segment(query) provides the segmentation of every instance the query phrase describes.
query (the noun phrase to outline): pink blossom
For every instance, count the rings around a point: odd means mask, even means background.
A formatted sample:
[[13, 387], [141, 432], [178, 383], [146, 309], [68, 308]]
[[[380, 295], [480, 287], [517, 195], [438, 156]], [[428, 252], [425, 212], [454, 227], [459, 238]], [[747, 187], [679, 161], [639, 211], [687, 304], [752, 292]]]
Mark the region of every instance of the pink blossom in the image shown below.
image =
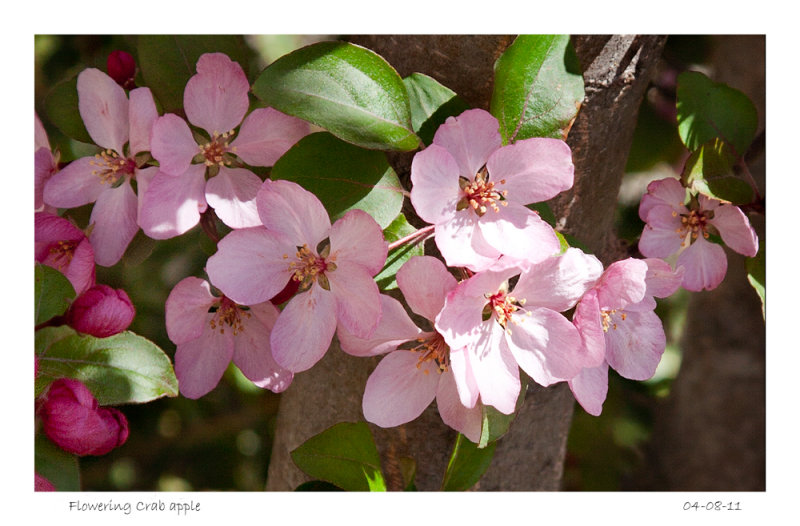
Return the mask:
[[94, 156], [79, 158], [51, 176], [44, 189], [44, 203], [59, 208], [73, 208], [95, 202], [90, 218], [91, 231], [89, 238], [94, 248], [97, 265], [110, 266], [118, 262], [138, 230], [137, 217], [139, 202], [130, 182], [136, 178], [140, 198], [147, 183], [157, 169], [153, 167], [141, 170], [136, 160], [136, 154], [150, 150], [149, 139], [151, 127], [158, 114], [149, 88], [139, 88], [131, 91], [129, 96], [112, 78], [97, 69], [89, 68], [79, 73], [77, 83], [80, 114], [90, 136], [104, 150]]
[[596, 284], [583, 296], [577, 306], [572, 320], [580, 332], [586, 353], [602, 357], [602, 363], [596, 367], [587, 367], [568, 382], [577, 400], [587, 412], [595, 416], [600, 414], [608, 390], [608, 366], [612, 367], [623, 377], [635, 380], [646, 380], [653, 376], [666, 346], [666, 338], [661, 321], [654, 311], [656, 304], [653, 297], [667, 297], [679, 289], [683, 276], [683, 267], [674, 272], [666, 262], [656, 259], [639, 260], [630, 258], [610, 264]]
[[34, 233], [35, 237], [35, 261], [54, 268], [64, 274], [70, 282], [75, 290], [76, 294], [80, 294], [95, 284], [95, 256], [91, 243], [84, 233], [67, 219], [44, 212], [35, 213]]
[[381, 306], [378, 288], [372, 277], [380, 271], [385, 263], [388, 247], [380, 227], [371, 216], [360, 210], [351, 210], [332, 225], [323, 204], [312, 194], [293, 182], [266, 180], [257, 194], [258, 213], [264, 226], [232, 231], [219, 242], [217, 253], [208, 259], [207, 269], [211, 282], [227, 296], [240, 303], [253, 304], [268, 301], [282, 290], [291, 278], [300, 283], [298, 293], [288, 302], [278, 318], [271, 334], [272, 351], [276, 362], [295, 373], [308, 369], [322, 357], [329, 346], [338, 322], [357, 337], [368, 338], [376, 328], [381, 316]]
[[125, 291], [121, 289], [116, 290], [104, 284], [98, 284], [88, 289], [79, 295], [69, 308], [66, 314], [66, 323], [79, 332], [101, 338], [112, 336], [126, 330], [133, 320], [135, 313], [135, 308]]
[[62, 378], [54, 381], [40, 400], [40, 406], [37, 413], [42, 422], [42, 428], [46, 436], [62, 449], [80, 456], [91, 455], [103, 455], [125, 443], [128, 436], [128, 423], [124, 415], [116, 409], [107, 407], [99, 407], [97, 401], [87, 387], [76, 379]]
[[[245, 117], [249, 106], [249, 83], [240, 65], [220, 52], [201, 55], [196, 65], [197, 73], [188, 80], [184, 93], [184, 107], [189, 123], [205, 131], [207, 138], [198, 142], [186, 121], [174, 114], [167, 114], [159, 118], [152, 131], [152, 155], [159, 161], [160, 171], [149, 185], [139, 223], [150, 238], [163, 239], [180, 235], [196, 225], [202, 213], [211, 206], [222, 221], [231, 228], [244, 228], [260, 225], [255, 199], [262, 180], [243, 165], [271, 166], [295, 143], [310, 131], [308, 123], [269, 108], [257, 108]], [[203, 159], [199, 164], [192, 164], [195, 158]]]
[[462, 266], [478, 272], [496, 264], [501, 255], [506, 255], [505, 261], [536, 263], [558, 252], [560, 246], [553, 229], [524, 205], [549, 199], [572, 186], [574, 169], [569, 148], [561, 139], [533, 138], [502, 146], [498, 121], [485, 110], [475, 109], [466, 111], [456, 118], [451, 117], [438, 129], [431, 145], [414, 156], [411, 169], [411, 202], [421, 219], [435, 225], [435, 242], [449, 266]]
[[[481, 405], [475, 400], [467, 400], [468, 406], [461, 399], [450, 364], [451, 356], [463, 354], [464, 348], [452, 352], [439, 333], [434, 330], [423, 331], [412, 322], [401, 303], [390, 296], [381, 295], [383, 317], [371, 338], [363, 339], [354, 336], [340, 325], [338, 336], [343, 351], [359, 356], [370, 356], [387, 353], [367, 381], [362, 407], [366, 420], [382, 427], [393, 427], [416, 419], [435, 398], [442, 421], [476, 443], [480, 438], [482, 419]], [[442, 309], [447, 293], [457, 286], [456, 280], [439, 260], [429, 256], [415, 256], [403, 265], [397, 273], [398, 285], [412, 311], [429, 321], [432, 327], [436, 316]]]
[[719, 234], [729, 248], [748, 257], [754, 257], [758, 250], [758, 238], [746, 215], [736, 206], [700, 195], [687, 197], [687, 192], [677, 179], [668, 178], [651, 182], [640, 204], [639, 215], [646, 224], [639, 243], [639, 249], [645, 257], [665, 258], [678, 253], [676, 266], [685, 268], [683, 287], [690, 291], [711, 290], [717, 287], [724, 278], [727, 270], [727, 258], [721, 245], [707, 241], [711, 234]]
[[[578, 331], [560, 312], [570, 309], [598, 277], [602, 269], [600, 262], [576, 249], [570, 249], [562, 255], [549, 258], [524, 270], [511, 268], [500, 271], [482, 271], [462, 282], [447, 295], [444, 307], [436, 319], [436, 327], [451, 349], [467, 349], [460, 357], [451, 356], [451, 363], [463, 401], [474, 399], [479, 393], [482, 401], [508, 415], [514, 411], [520, 388], [519, 366], [535, 381], [544, 386], [572, 378], [584, 367], [597, 365], [601, 359], [584, 351]], [[513, 290], [509, 290], [509, 281], [518, 274], [519, 278]]]
[[272, 357], [269, 335], [278, 316], [278, 309], [268, 302], [246, 306], [237, 304], [225, 296], [217, 297], [212, 294], [208, 282], [197, 277], [187, 277], [179, 282], [172, 290], [166, 302], [166, 325], [168, 336], [177, 347], [175, 357], [175, 369], [181, 393], [188, 398], [196, 399], [210, 392], [218, 383], [231, 361], [256, 385], [277, 393], [287, 389], [293, 378], [292, 373], [279, 366]]
[[35, 156], [34, 163], [35, 181], [34, 185], [35, 193], [35, 211], [44, 211], [55, 214], [58, 210], [54, 207], [45, 205], [43, 198], [44, 189], [45, 185], [50, 178], [58, 169], [58, 162], [59, 156], [52, 151], [46, 131], [42, 123], [37, 114], [35, 114]]
[[35, 482], [34, 491], [38, 492], [47, 491], [56, 491], [55, 486], [46, 478], [42, 476], [35, 472]]

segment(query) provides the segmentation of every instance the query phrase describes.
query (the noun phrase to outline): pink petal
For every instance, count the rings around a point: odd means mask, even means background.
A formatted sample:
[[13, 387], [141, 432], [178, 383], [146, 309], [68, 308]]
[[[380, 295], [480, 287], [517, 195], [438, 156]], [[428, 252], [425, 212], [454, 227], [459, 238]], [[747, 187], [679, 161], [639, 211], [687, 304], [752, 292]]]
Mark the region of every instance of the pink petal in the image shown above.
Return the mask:
[[526, 272], [522, 273], [514, 289], [514, 298], [526, 300], [526, 306], [546, 307], [558, 312], [563, 312], [573, 307], [583, 295], [597, 280], [602, 275], [603, 269], [602, 263], [593, 255], [588, 255], [576, 248], [569, 248], [564, 254], [548, 258], [532, 267]]
[[661, 320], [653, 311], [641, 312], [626, 311], [626, 316], [623, 321], [619, 313], [611, 314], [613, 324], [606, 333], [606, 362], [623, 377], [634, 380], [645, 380], [652, 377], [665, 349], [666, 339]]
[[459, 117], [449, 117], [444, 124], [439, 127], [433, 139], [433, 144], [444, 147], [451, 154], [458, 164], [460, 175], [472, 180], [494, 151], [501, 147], [502, 143], [497, 119], [485, 110], [478, 109], [464, 111]]
[[257, 195], [256, 203], [260, 218], [267, 229], [285, 236], [299, 247], [306, 243], [309, 249], [314, 251], [318, 243], [329, 236], [331, 225], [327, 211], [317, 197], [296, 183], [283, 180], [272, 181], [268, 179], [263, 184]]
[[666, 178], [659, 180], [653, 181], [648, 184], [647, 192], [643, 197], [639, 209], [639, 215], [642, 220], [646, 222], [649, 213], [652, 208], [656, 206], [667, 206], [669, 209], [674, 210], [680, 214], [687, 211], [683, 203], [686, 197], [686, 189], [681, 185], [679, 180], [674, 178]]
[[660, 259], [650, 258], [644, 260], [648, 267], [645, 280], [647, 289], [646, 295], [662, 298], [668, 297], [675, 293], [680, 286], [682, 282], [685, 269], [681, 267], [673, 271], [669, 263]]
[[43, 125], [37, 113], [35, 112], [34, 132], [35, 138], [35, 143], [34, 152], [37, 152], [40, 148], [44, 148], [49, 151], [51, 148], [47, 134], [46, 130]]
[[457, 286], [457, 281], [440, 260], [429, 256], [415, 256], [410, 259], [398, 270], [396, 278], [399, 287], [407, 303], [413, 312], [429, 320], [433, 321], [442, 309], [444, 305], [446, 295]]
[[435, 228], [435, 242], [449, 267], [466, 267], [476, 272], [487, 269], [496, 263], [502, 254], [487, 243], [477, 225], [476, 216], [467, 210], [458, 214], [454, 220], [437, 224]]
[[471, 351], [470, 362], [475, 380], [480, 392], [481, 401], [486, 405], [491, 405], [504, 414], [510, 414], [514, 412], [521, 387], [517, 363], [508, 346], [502, 327], [492, 319], [482, 324], [480, 337]]
[[150, 137], [153, 126], [158, 117], [158, 113], [156, 107], [152, 94], [149, 88], [143, 87], [132, 90], [129, 95], [130, 98], [129, 105], [130, 138], [129, 153], [130, 157], [142, 152], [150, 151]]
[[560, 243], [552, 227], [544, 221], [536, 214], [522, 205], [507, 201], [508, 205], [502, 208], [496, 213], [490, 210], [477, 221], [482, 236], [490, 246], [502, 254], [531, 263], [536, 263], [556, 254], [560, 251]]
[[95, 253], [95, 260], [98, 265], [105, 266], [111, 266], [117, 263], [122, 257], [128, 245], [138, 230], [137, 217], [138, 199], [129, 182], [127, 180], [117, 188], [109, 188], [99, 196], [93, 208], [89, 222], [94, 225], [89, 238]]
[[754, 257], [758, 251], [758, 238], [747, 217], [740, 208], [732, 205], [724, 204], [714, 209], [714, 218], [708, 222], [718, 229], [723, 240], [727, 246], [738, 253], [748, 257]]
[[349, 354], [356, 356], [371, 356], [390, 352], [396, 349], [399, 345], [417, 338], [426, 336], [411, 320], [400, 302], [390, 296], [380, 295], [382, 317], [371, 337], [365, 339], [354, 336], [340, 324], [337, 333], [342, 350]]
[[582, 370], [580, 374], [576, 376], [569, 381], [569, 385], [576, 399], [586, 412], [594, 416], [599, 416], [602, 411], [602, 405], [606, 398], [608, 389], [608, 365], [604, 362], [600, 366], [593, 368], [586, 368]]
[[251, 307], [249, 311], [250, 317], [244, 317], [242, 331], [235, 335], [233, 361], [246, 377], [259, 387], [268, 389], [276, 393], [282, 392], [290, 385], [294, 374], [280, 366], [274, 361], [269, 343], [270, 332], [278, 317], [280, 311], [270, 303], [262, 303]]
[[684, 242], [685, 236], [676, 231], [678, 227], [674, 229], [658, 228], [646, 223], [638, 244], [639, 251], [646, 257], [653, 258], [665, 258], [678, 252]]
[[574, 179], [574, 170], [570, 148], [563, 140], [548, 138], [530, 138], [503, 147], [495, 151], [489, 158], [486, 164], [491, 181], [499, 191], [507, 190], [506, 199], [521, 204], [527, 204], [545, 201], [572, 187]]
[[177, 283], [170, 292], [165, 304], [166, 329], [168, 336], [173, 343], [179, 345], [198, 338], [202, 335], [205, 327], [209, 322], [208, 318], [209, 308], [220, 300], [211, 294], [209, 283], [202, 279], [194, 277], [187, 277]]
[[234, 153], [246, 163], [253, 166], [273, 166], [276, 161], [297, 142], [311, 131], [308, 123], [299, 119], [284, 114], [272, 108], [257, 108], [246, 117], [235, 140], [231, 143]]
[[724, 278], [727, 270], [727, 259], [723, 248], [719, 245], [707, 241], [700, 235], [691, 245], [679, 255], [676, 266], [683, 266], [685, 270], [682, 287], [690, 291], [712, 290], [718, 286]]
[[179, 175], [173, 175], [160, 171], [150, 180], [142, 197], [139, 215], [139, 223], [144, 232], [153, 239], [167, 239], [183, 234], [199, 223], [201, 213], [207, 209], [205, 195], [205, 167], [201, 165], [190, 165], [186, 171]]
[[109, 186], [101, 183], [100, 177], [92, 172], [97, 170], [92, 163], [95, 157], [84, 157], [73, 161], [59, 171], [53, 174], [45, 185], [43, 195], [44, 202], [51, 206], [59, 208], [75, 208], [96, 201], [99, 195]]
[[218, 174], [207, 181], [205, 189], [205, 199], [223, 223], [232, 228], [244, 228], [262, 225], [256, 206], [256, 196], [261, 186], [262, 180], [248, 169], [220, 167]]
[[190, 129], [184, 120], [174, 114], [167, 114], [158, 118], [153, 125], [150, 144], [152, 156], [159, 162], [160, 170], [173, 175], [180, 175], [186, 171], [195, 155], [201, 153], [198, 145], [194, 138]]
[[79, 102], [79, 111], [89, 134], [97, 145], [114, 151], [121, 155], [129, 136], [128, 105], [128, 99], [123, 88], [118, 85], [112, 78], [95, 68], [84, 69], [78, 76], [77, 87]]
[[186, 397], [192, 399], [200, 398], [216, 387], [230, 362], [233, 354], [233, 337], [230, 332], [225, 334], [211, 328], [210, 323], [213, 314], [209, 313], [201, 336], [185, 343], [177, 345], [174, 361], [175, 373], [178, 379], [180, 392]]
[[189, 122], [207, 131], [210, 135], [230, 131], [240, 124], [249, 106], [249, 83], [241, 66], [222, 53], [209, 53], [201, 56], [196, 64], [197, 73], [188, 80], [184, 93], [184, 108]]
[[147, 191], [148, 186], [155, 176], [159, 172], [159, 168], [156, 166], [147, 166], [143, 168], [135, 170], [134, 177], [137, 183], [137, 195], [138, 199], [137, 216], [141, 226], [141, 218], [142, 208], [144, 201], [144, 197]]
[[317, 286], [313, 286], [309, 291], [299, 294], [290, 300], [278, 318], [272, 330], [270, 340], [273, 356], [276, 362], [284, 368], [295, 373], [309, 369], [322, 358], [330, 345], [336, 329], [336, 299], [332, 293]]
[[381, 317], [381, 305], [379, 291], [377, 285], [368, 272], [362, 266], [355, 264], [346, 265], [342, 264], [335, 271], [326, 273], [330, 286], [330, 291], [336, 299], [336, 316], [339, 322], [344, 328], [355, 336], [362, 338], [369, 338], [377, 327]]
[[646, 290], [646, 284], [645, 280], [648, 268], [646, 263], [642, 260], [630, 258], [613, 263], [606, 269], [596, 287], [598, 301], [601, 309], [608, 310], [622, 308], [629, 304], [634, 304], [643, 300]]
[[435, 397], [440, 378], [435, 362], [419, 362], [419, 354], [412, 351], [395, 351], [383, 358], [368, 379], [365, 388], [362, 405], [364, 416], [366, 420], [382, 427], [392, 427], [410, 422], [422, 414]]
[[572, 320], [581, 337], [585, 367], [593, 367], [604, 362], [606, 355], [606, 342], [602, 324], [601, 312], [597, 297], [597, 291], [592, 289], [585, 295], [577, 305]]
[[505, 339], [511, 352], [518, 364], [532, 379], [541, 385], [546, 386], [561, 380], [566, 380], [578, 374], [583, 367], [591, 364], [582, 350], [582, 340], [575, 326], [559, 313], [543, 308], [537, 308], [529, 311], [530, 315], [523, 314], [513, 315], [511, 324], [506, 327], [510, 332]]
[[285, 287], [292, 274], [282, 254], [295, 253], [295, 246], [283, 238], [260, 227], [232, 231], [219, 242], [217, 252], [208, 259], [206, 269], [211, 283], [232, 300], [242, 305], [254, 305], [268, 301]]
[[471, 441], [477, 444], [480, 440], [482, 427], [482, 406], [478, 403], [469, 408], [464, 406], [460, 401], [453, 374], [449, 372], [444, 372], [440, 376], [436, 397], [438, 411], [444, 423], [464, 435]]
[[350, 210], [340, 219], [336, 221], [330, 229], [331, 259], [335, 257], [336, 265], [344, 265], [357, 264], [362, 266], [372, 275], [377, 274], [384, 266], [388, 250], [388, 245], [378, 224], [369, 214], [361, 210]]
[[413, 159], [411, 169], [411, 179], [412, 185], [410, 195], [411, 202], [418, 215], [428, 223], [437, 224], [451, 220], [455, 213], [458, 202], [462, 197], [459, 184], [459, 168], [455, 160], [445, 148], [432, 144], [424, 150], [416, 154]]
[[470, 351], [466, 348], [462, 348], [456, 350], [450, 349], [450, 369], [458, 394], [461, 405], [470, 408], [475, 407], [480, 393], [474, 375], [470, 361]]
[[[67, 219], [51, 214], [42, 212], [35, 214], [35, 223], [34, 227], [35, 239], [35, 260], [58, 270], [67, 277], [75, 290], [76, 294], [80, 294], [95, 283], [95, 265], [93, 248], [83, 232]], [[57, 245], [63, 241], [77, 243], [70, 257], [57, 251]]]
[[44, 205], [44, 188], [46, 183], [49, 179], [57, 170], [52, 153], [48, 148], [40, 148], [35, 152], [34, 163], [34, 170], [35, 210], [39, 211], [43, 209]]

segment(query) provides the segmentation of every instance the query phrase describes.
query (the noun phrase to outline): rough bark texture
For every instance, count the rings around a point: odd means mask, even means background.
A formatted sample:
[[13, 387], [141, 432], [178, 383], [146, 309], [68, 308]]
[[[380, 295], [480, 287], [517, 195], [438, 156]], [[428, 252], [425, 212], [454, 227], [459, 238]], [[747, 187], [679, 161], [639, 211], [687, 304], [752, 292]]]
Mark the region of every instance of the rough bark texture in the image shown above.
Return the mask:
[[[615, 249], [611, 236], [616, 199], [640, 103], [666, 38], [654, 36], [586, 36], [573, 39], [585, 72], [586, 98], [568, 139], [576, 167], [575, 188], [552, 204], [562, 230], [576, 236], [605, 262], [614, 257]], [[314, 369], [298, 375], [290, 388], [282, 396], [267, 490], [290, 490], [307, 479], [291, 462], [288, 452], [316, 433], [340, 421], [361, 419], [360, 402], [364, 384], [375, 362], [349, 356], [333, 348]], [[567, 385], [561, 384], [549, 388], [529, 387], [525, 403], [507, 435], [501, 439], [491, 466], [476, 488], [483, 490], [559, 490], [566, 444], [574, 403]], [[471, 106], [489, 109], [494, 61], [514, 39], [508, 36], [382, 36], [352, 36], [350, 40], [378, 52], [404, 76], [415, 71], [428, 74], [461, 95]], [[408, 456], [417, 460], [417, 487], [421, 490], [438, 490], [456, 434], [442, 423], [433, 404], [418, 419], [397, 429], [373, 429], [392, 483], [395, 487], [397, 458]], [[410, 155], [390, 157], [400, 176], [407, 176]]]
[[[655, 426], [644, 469], [635, 482], [634, 489], [696, 491], [764, 491], [766, 482], [766, 449], [765, 426], [766, 382], [765, 329], [759, 300], [746, 278], [744, 257], [727, 250], [728, 272], [722, 284], [714, 291], [691, 294], [686, 327], [682, 343], [683, 362], [669, 398], [656, 414]], [[713, 39], [710, 76], [716, 81], [723, 82], [746, 93], [756, 105], [764, 130], [765, 90], [765, 40], [763, 36], [726, 36]], [[759, 185], [759, 191], [764, 195], [765, 159], [763, 155], [750, 165], [750, 170]], [[750, 216], [760, 240], [764, 240], [764, 217]]]

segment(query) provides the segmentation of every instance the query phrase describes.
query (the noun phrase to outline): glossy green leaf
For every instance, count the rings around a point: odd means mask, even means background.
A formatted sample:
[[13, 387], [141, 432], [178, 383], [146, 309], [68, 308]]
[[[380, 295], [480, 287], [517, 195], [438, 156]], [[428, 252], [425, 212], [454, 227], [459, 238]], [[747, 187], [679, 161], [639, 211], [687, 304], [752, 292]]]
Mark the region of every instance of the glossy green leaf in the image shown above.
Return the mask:
[[36, 263], [35, 268], [34, 298], [35, 316], [35, 325], [40, 324], [64, 313], [76, 295], [75, 291], [71, 283], [61, 272], [47, 265]]
[[45, 113], [52, 124], [56, 126], [66, 136], [81, 142], [88, 143], [93, 142], [85, 127], [79, 112], [78, 106], [77, 75], [54, 86], [45, 98]]
[[368, 426], [365, 422], [351, 423], [346, 422], [337, 424], [317, 435], [310, 438], [291, 453], [292, 460], [299, 468], [310, 476], [328, 482], [347, 491], [385, 491], [386, 487], [381, 470], [379, 454]]
[[41, 433], [35, 434], [34, 459], [35, 472], [49, 480], [55, 487], [57, 491], [80, 491], [80, 472], [77, 457], [65, 451], [54, 444]]
[[39, 394], [55, 379], [63, 377], [75, 378], [83, 382], [97, 399], [100, 405], [113, 405], [129, 403], [142, 403], [166, 396], [173, 397], [178, 395], [178, 384], [169, 358], [158, 346], [146, 339], [131, 332], [125, 332], [106, 338], [98, 338], [79, 334], [67, 327], [45, 327], [36, 332], [35, 341], [36, 354], [38, 358], [39, 372], [35, 382], [35, 393]]
[[219, 52], [224, 53], [232, 60], [239, 63], [247, 75], [248, 71], [248, 48], [242, 36], [230, 35], [140, 35], [137, 40], [138, 65], [145, 83], [162, 105], [164, 112], [177, 112], [182, 113], [184, 89], [190, 77], [196, 73], [196, 62], [203, 53]]
[[414, 73], [403, 79], [409, 95], [412, 125], [415, 132], [426, 145], [431, 143], [437, 129], [449, 116], [456, 116], [469, 109], [469, 105], [453, 91], [442, 85], [434, 79], [421, 73]]
[[[397, 288], [396, 277], [396, 273], [404, 263], [414, 256], [420, 256], [424, 255], [424, 242], [425, 236], [421, 236], [411, 240], [407, 243], [393, 249], [388, 252], [385, 267], [374, 277], [381, 291], [389, 290]], [[389, 244], [399, 240], [412, 234], [418, 230], [409, 224], [405, 216], [401, 213], [384, 231], [384, 237]]]
[[765, 316], [766, 286], [766, 271], [765, 240], [759, 239], [759, 250], [756, 256], [752, 258], [747, 258], [746, 263], [747, 277], [749, 282], [760, 298], [762, 306], [762, 316]]
[[370, 214], [382, 228], [388, 227], [400, 212], [404, 197], [404, 191], [396, 174], [389, 164], [383, 152], [363, 149], [341, 140], [326, 132], [319, 132], [304, 137], [276, 162], [271, 173], [272, 180], [283, 179], [298, 183], [319, 198], [334, 221], [353, 209], [361, 209]]
[[493, 407], [485, 405], [482, 406], [482, 423], [481, 436], [477, 448], [485, 448], [501, 437], [507, 432], [517, 413], [524, 403], [527, 389], [527, 376], [521, 373], [520, 376], [521, 387], [520, 391], [514, 412], [509, 415], [502, 413]]
[[504, 144], [533, 137], [565, 138], [584, 98], [584, 85], [579, 63], [568, 35], [523, 35], [516, 38], [496, 62], [494, 85], [491, 102], [491, 113], [498, 119]]
[[493, 458], [496, 447], [496, 441], [481, 449], [459, 432], [443, 479], [441, 490], [447, 491], [466, 491], [476, 484], [489, 466]]
[[754, 105], [745, 94], [722, 83], [716, 83], [700, 72], [684, 72], [678, 76], [677, 99], [677, 109], [678, 129], [682, 142], [692, 152], [715, 138], [719, 138], [730, 144], [737, 157], [743, 155], [756, 135], [758, 123], [758, 116]]
[[681, 179], [684, 185], [712, 198], [728, 201], [737, 204], [751, 203], [754, 195], [752, 187], [745, 181], [733, 175], [732, 169], [737, 159], [730, 145], [717, 137], [701, 146], [690, 155], [685, 164]]
[[412, 127], [408, 95], [403, 81], [394, 69], [381, 57], [368, 49], [347, 42], [327, 41], [304, 47], [280, 58], [264, 70], [253, 85], [253, 92], [265, 103], [283, 112], [319, 125], [343, 140], [366, 148], [405, 151], [416, 149], [421, 144]]

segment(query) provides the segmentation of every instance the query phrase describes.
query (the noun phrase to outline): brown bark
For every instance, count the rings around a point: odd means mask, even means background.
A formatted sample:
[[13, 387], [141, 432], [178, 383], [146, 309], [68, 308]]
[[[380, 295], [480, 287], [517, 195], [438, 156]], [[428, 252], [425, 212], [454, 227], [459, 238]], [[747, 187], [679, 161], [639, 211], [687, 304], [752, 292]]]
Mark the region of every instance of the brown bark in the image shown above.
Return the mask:
[[[575, 236], [606, 262], [615, 251], [611, 235], [616, 198], [640, 103], [666, 38], [654, 36], [586, 36], [573, 39], [585, 71], [586, 99], [569, 136], [576, 168], [576, 186], [553, 204], [561, 229]], [[334, 346], [314, 369], [298, 375], [293, 384], [282, 396], [267, 490], [290, 490], [307, 478], [291, 463], [289, 452], [315, 433], [343, 420], [361, 420], [360, 403], [366, 379], [376, 361], [346, 356]], [[526, 401], [507, 435], [500, 440], [491, 466], [477, 487], [483, 490], [556, 490], [560, 487], [566, 443], [574, 402], [565, 383], [548, 388], [529, 387]], [[382, 55], [403, 76], [415, 72], [426, 73], [461, 95], [471, 106], [487, 108], [490, 101], [494, 61], [514, 39], [508, 36], [413, 36], [357, 36], [349, 39]], [[421, 490], [438, 490], [456, 433], [442, 423], [433, 404], [417, 420], [395, 429], [372, 428], [384, 459], [408, 456], [417, 460], [417, 487]], [[409, 155], [391, 157], [400, 176], [407, 176]]]

